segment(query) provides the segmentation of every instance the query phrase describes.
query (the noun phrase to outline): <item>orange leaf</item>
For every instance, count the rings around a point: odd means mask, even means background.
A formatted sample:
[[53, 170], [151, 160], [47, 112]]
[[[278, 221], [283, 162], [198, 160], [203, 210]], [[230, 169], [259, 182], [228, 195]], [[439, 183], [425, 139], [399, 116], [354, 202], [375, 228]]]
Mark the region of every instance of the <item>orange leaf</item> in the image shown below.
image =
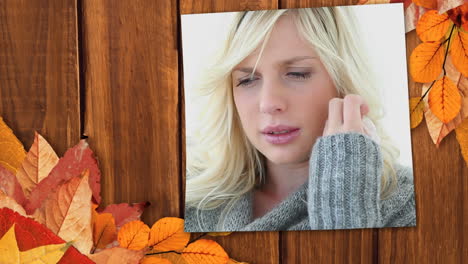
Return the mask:
[[444, 123], [448, 123], [456, 117], [460, 111], [461, 105], [461, 97], [459, 92], [455, 84], [446, 75], [441, 79], [436, 81], [433, 86], [429, 93], [429, 97], [428, 101], [431, 111]]
[[99, 249], [103, 249], [109, 244], [116, 240], [117, 236], [117, 232], [114, 218], [111, 213], [98, 214], [92, 213], [94, 214], [93, 221], [93, 237], [94, 247]]
[[183, 250], [182, 255], [184, 257], [188, 264], [208, 263], [211, 264], [225, 264], [228, 262], [229, 258], [228, 254], [224, 250], [219, 244], [212, 240], [200, 239], [190, 244]]
[[[452, 63], [450, 56], [448, 56], [445, 66], [446, 71], [448, 77], [452, 80], [454, 80], [460, 93], [462, 97], [462, 104], [460, 112], [453, 120], [446, 124], [445, 124], [438, 119], [426, 105], [424, 114], [429, 133], [434, 143], [438, 146], [446, 135], [447, 135], [461, 123], [464, 118], [468, 117], [468, 77], [464, 77], [461, 73], [456, 70]], [[427, 90], [431, 83], [425, 83], [422, 88], [422, 94], [424, 94]], [[424, 101], [427, 103], [427, 96]]]
[[184, 219], [173, 217], [166, 217], [159, 220], [152, 226], [150, 234], [149, 241], [148, 245], [156, 251], [175, 251], [183, 249], [189, 241], [190, 237], [190, 233], [184, 232]]
[[118, 241], [121, 247], [126, 248], [133, 250], [140, 250], [147, 247], [150, 230], [148, 226], [141, 221], [136, 220], [128, 223], [123, 226], [120, 230], [118, 234]]
[[413, 51], [410, 57], [410, 72], [415, 82], [421, 82], [423, 83], [432, 81], [436, 79], [439, 75], [442, 69], [443, 62], [444, 58], [444, 50], [443, 45], [439, 42], [425, 42], [417, 46]]
[[450, 19], [446, 13], [439, 15], [436, 10], [430, 10], [423, 15], [418, 22], [416, 27], [416, 31], [418, 35], [423, 42], [430, 41], [438, 41], [444, 36], [448, 29], [451, 23]]
[[25, 195], [28, 197], [32, 190], [40, 182], [47, 177], [50, 172], [55, 166], [58, 163], [59, 159], [55, 152], [46, 140], [39, 134], [35, 132], [34, 142], [21, 165], [18, 171], [16, 176], [23, 189]]
[[423, 118], [424, 108], [424, 101], [420, 99], [422, 98], [420, 97], [414, 97], [410, 98], [410, 121], [411, 127], [412, 129], [418, 126], [421, 122]]
[[83, 254], [88, 254], [93, 244], [92, 239], [91, 214], [91, 199], [92, 193], [89, 184], [89, 171], [87, 170], [80, 176], [74, 177], [70, 180], [59, 186], [54, 192], [49, 195], [40, 208], [38, 208], [34, 214], [35, 220], [47, 226], [53, 232], [66, 241], [73, 241], [73, 245]]
[[17, 203], [14, 199], [10, 197], [5, 194], [0, 190], [0, 208], [9, 208], [23, 216], [25, 216], [27, 215], [23, 207]]
[[459, 27], [463, 27], [465, 31], [468, 31], [468, 2], [465, 1], [465, 4], [459, 6], [455, 8], [448, 10], [447, 13], [450, 18], [453, 22], [455, 24]]
[[468, 166], [468, 118], [465, 118], [461, 124], [455, 129], [456, 133], [456, 137], [459, 143], [462, 155], [465, 161], [467, 166]]
[[26, 153], [22, 144], [16, 137], [11, 129], [6, 125], [0, 116], [0, 149], [3, 151], [0, 151], [0, 165], [7, 169], [15, 175], [16, 175], [17, 171], [25, 157]]
[[437, 0], [413, 0], [413, 1], [416, 5], [424, 7], [430, 9], [436, 9], [437, 7]]
[[172, 262], [166, 259], [160, 257], [156, 257], [152, 256], [150, 257], [146, 257], [139, 263], [142, 264], [173, 264]]
[[95, 254], [89, 255], [87, 256], [97, 264], [112, 264], [119, 263], [132, 264], [136, 264], [140, 263], [140, 261], [144, 256], [144, 251], [139, 251], [131, 250], [118, 247], [113, 247], [115, 248], [106, 249]]
[[167, 253], [158, 254], [159, 257], [169, 260], [173, 264], [187, 264], [187, 263], [182, 255], [177, 253], [171, 252]]
[[455, 29], [453, 33], [451, 46], [450, 49], [450, 54], [452, 58], [454, 66], [465, 76], [468, 77], [468, 33], [463, 32], [457, 29]]

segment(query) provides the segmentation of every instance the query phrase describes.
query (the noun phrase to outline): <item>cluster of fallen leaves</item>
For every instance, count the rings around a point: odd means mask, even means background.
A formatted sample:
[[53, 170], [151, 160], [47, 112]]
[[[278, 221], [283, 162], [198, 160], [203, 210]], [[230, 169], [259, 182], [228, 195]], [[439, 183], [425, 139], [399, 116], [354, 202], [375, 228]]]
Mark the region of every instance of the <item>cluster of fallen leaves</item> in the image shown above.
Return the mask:
[[468, 3], [462, 4], [443, 13], [437, 10], [428, 10], [438, 6], [432, 1], [422, 1], [426, 10], [419, 20], [416, 26], [416, 33], [422, 42], [412, 51], [409, 64], [411, 76], [415, 82], [423, 83], [421, 92], [422, 96], [410, 98], [411, 128], [415, 128], [420, 124], [424, 116], [432, 141], [438, 146], [441, 142], [452, 130], [456, 131], [464, 159], [468, 162], [468, 39]]
[[191, 233], [184, 233], [184, 220], [176, 217], [166, 217], [157, 221], [151, 228], [139, 220], [147, 203], [125, 204], [113, 204], [103, 208], [98, 208], [101, 201], [100, 192], [100, 172], [96, 158], [85, 140], [81, 140], [77, 145], [67, 151], [62, 158], [58, 157], [47, 141], [36, 132], [33, 144], [27, 153], [21, 143], [0, 116], [0, 264], [31, 263], [108, 263], [179, 264], [210, 263], [215, 264], [238, 263], [230, 258], [221, 246], [213, 240], [201, 239], [206, 235], [226, 235], [230, 233], [204, 233], [190, 241]]

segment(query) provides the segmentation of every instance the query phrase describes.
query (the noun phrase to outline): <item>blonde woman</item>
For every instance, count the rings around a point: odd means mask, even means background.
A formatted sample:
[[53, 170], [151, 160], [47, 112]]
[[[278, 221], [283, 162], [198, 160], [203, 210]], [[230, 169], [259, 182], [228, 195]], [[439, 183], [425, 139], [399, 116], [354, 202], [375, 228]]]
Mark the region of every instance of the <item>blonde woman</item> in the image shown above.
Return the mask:
[[414, 226], [416, 222], [412, 170], [396, 164], [397, 152], [379, 124], [382, 113], [377, 87], [370, 76], [350, 11], [342, 7], [245, 12], [236, 18], [219, 59], [208, 72], [200, 92], [208, 99], [205, 110], [200, 115], [198, 131], [187, 145], [187, 166], [185, 232], [216, 231], [299, 230], [334, 229], [400, 226]]

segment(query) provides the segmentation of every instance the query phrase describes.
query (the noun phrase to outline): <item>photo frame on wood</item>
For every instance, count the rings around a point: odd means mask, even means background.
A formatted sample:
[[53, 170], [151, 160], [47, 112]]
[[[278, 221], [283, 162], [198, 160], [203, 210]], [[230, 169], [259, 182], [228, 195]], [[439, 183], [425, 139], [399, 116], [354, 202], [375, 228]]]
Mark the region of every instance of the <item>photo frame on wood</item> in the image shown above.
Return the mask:
[[186, 134], [186, 163], [185, 232], [315, 230], [416, 226], [416, 216], [411, 149], [403, 4], [309, 8], [181, 15], [182, 31]]

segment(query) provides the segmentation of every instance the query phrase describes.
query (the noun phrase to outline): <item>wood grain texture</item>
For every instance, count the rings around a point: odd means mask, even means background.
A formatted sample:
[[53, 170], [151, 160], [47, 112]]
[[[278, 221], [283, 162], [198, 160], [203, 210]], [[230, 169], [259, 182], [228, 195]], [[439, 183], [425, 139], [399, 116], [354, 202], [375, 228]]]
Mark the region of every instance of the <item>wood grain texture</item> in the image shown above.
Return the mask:
[[32, 144], [35, 130], [44, 136], [50, 143], [58, 155], [62, 155], [66, 149], [78, 143], [80, 138], [80, 111], [79, 104], [77, 27], [76, 0], [48, 0], [46, 1], [0, 1], [0, 114], [22, 142], [27, 151]]
[[[412, 130], [412, 145], [417, 214], [417, 228], [398, 228], [392, 229], [388, 228], [379, 230], [379, 263], [465, 263], [468, 258], [468, 247], [466, 239], [468, 235], [468, 186], [466, 178], [468, 171], [460, 152], [458, 143], [453, 132], [443, 140], [438, 149], [432, 142], [425, 123]], [[407, 45], [407, 58], [408, 62], [412, 51], [420, 42], [414, 30], [406, 35]], [[421, 85], [414, 82], [408, 73], [410, 81], [410, 96], [421, 96]]]
[[177, 32], [177, 10], [175, 2], [146, 0], [130, 1], [103, 1], [85, 0], [81, 11], [83, 16], [84, 65], [86, 96], [85, 133], [89, 138], [90, 145], [96, 152], [99, 158], [102, 175], [102, 188], [103, 204], [126, 202], [138, 202], [148, 200], [152, 204], [143, 215], [143, 220], [150, 225], [160, 218], [168, 216], [179, 216], [180, 182], [179, 156], [178, 69]]
[[[228, 253], [230, 257], [240, 261], [259, 264], [280, 263], [279, 240], [279, 232], [238, 232], [225, 237], [217, 237], [209, 238], [217, 241]], [[222, 12], [248, 10], [273, 9], [277, 8], [277, 1], [271, 0], [243, 1], [232, 1], [228, 0], [222, 1], [211, 1], [205, 0], [201, 1], [189, 0], [180, 0], [180, 10], [181, 14], [203, 13], [214, 12]], [[183, 47], [179, 38], [179, 48]], [[182, 119], [185, 125], [185, 120], [182, 113]], [[184, 168], [183, 172], [185, 172], [185, 164]], [[184, 174], [184, 182], [185, 180], [185, 173]]]
[[[358, 229], [356, 230], [318, 231], [300, 232], [285, 232], [282, 236], [282, 263], [371, 263], [375, 262], [377, 255], [377, 246], [378, 240], [377, 233], [377, 229]], [[346, 0], [320, 1], [306, 1], [280, 0], [280, 8], [295, 8], [316, 7], [331, 6], [350, 5], [358, 1]]]

